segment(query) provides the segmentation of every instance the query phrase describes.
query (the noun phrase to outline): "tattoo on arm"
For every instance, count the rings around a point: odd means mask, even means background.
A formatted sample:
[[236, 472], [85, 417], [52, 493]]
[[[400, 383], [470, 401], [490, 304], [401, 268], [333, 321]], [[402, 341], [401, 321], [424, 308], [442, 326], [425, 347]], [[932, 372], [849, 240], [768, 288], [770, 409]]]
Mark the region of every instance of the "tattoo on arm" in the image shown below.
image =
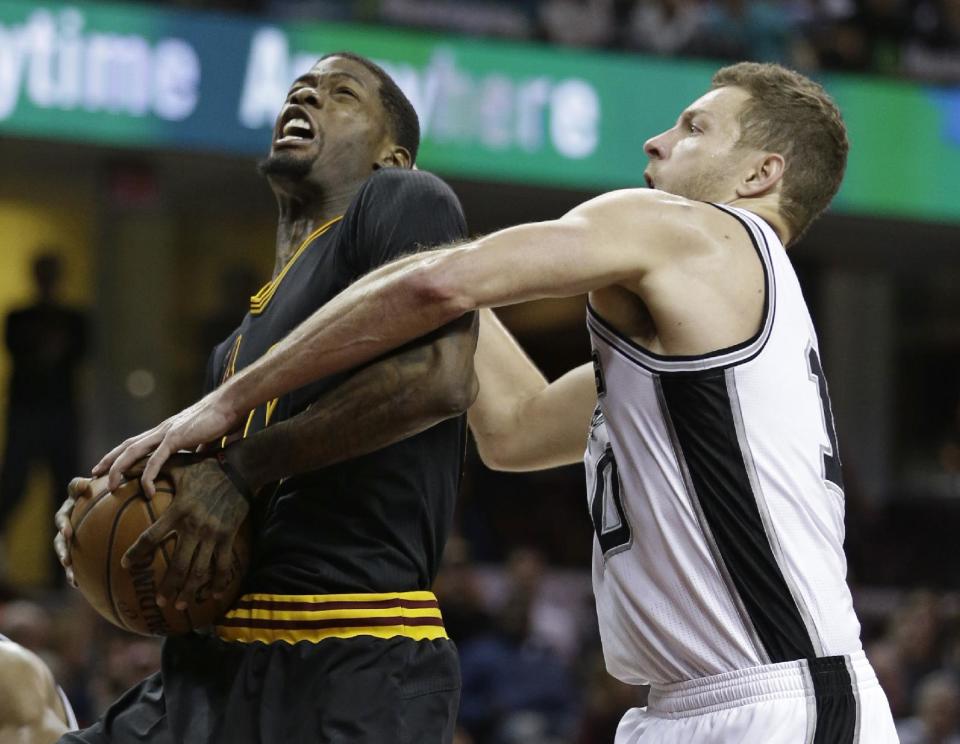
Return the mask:
[[288, 476], [316, 469], [369, 453], [418, 433], [441, 421], [464, 412], [476, 396], [476, 380], [473, 370], [473, 355], [476, 344], [477, 322], [472, 314], [451, 325], [447, 332], [435, 340], [403, 349], [360, 370], [339, 386], [323, 395], [301, 414], [271, 426], [231, 446], [226, 453], [231, 462], [254, 489]]

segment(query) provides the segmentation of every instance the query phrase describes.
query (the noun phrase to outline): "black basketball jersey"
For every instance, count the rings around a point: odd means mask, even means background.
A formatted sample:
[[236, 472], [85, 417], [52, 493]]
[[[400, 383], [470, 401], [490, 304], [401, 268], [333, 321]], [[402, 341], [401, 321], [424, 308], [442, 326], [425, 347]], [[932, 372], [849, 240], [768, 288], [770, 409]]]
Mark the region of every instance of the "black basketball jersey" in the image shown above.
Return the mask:
[[[461, 475], [466, 431], [465, 415], [446, 420], [419, 434], [369, 454], [289, 479], [261, 494], [254, 513], [256, 537], [252, 564], [244, 591], [283, 594], [318, 594], [423, 590], [431, 587], [451, 523]], [[281, 272], [251, 300], [251, 309], [237, 330], [213, 351], [207, 375], [208, 390], [258, 359], [300, 323], [362, 275], [405, 254], [464, 238], [467, 229], [458, 198], [442, 180], [426, 172], [392, 168], [376, 171], [360, 189], [344, 215], [317, 229], [298, 249]], [[249, 412], [244, 436], [302, 412], [308, 405], [346, 379], [349, 372], [322, 379]]]

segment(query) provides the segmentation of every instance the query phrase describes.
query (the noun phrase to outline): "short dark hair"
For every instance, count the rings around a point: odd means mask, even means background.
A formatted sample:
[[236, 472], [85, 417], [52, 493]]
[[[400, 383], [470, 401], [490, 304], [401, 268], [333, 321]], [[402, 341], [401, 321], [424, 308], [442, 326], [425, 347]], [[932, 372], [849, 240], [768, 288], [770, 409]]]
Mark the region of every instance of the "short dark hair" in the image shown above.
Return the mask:
[[750, 96], [740, 114], [740, 144], [757, 149], [781, 154], [785, 160], [780, 209], [791, 230], [791, 242], [795, 242], [825, 209], [839, 189], [844, 174], [849, 146], [844, 122], [837, 106], [821, 85], [798, 73], [776, 64], [745, 62], [721, 68], [713, 77], [712, 88], [731, 86], [743, 88]]
[[348, 51], [340, 51], [324, 55], [319, 61], [334, 57], [340, 57], [354, 61], [366, 67], [379, 81], [381, 102], [386, 113], [389, 126], [396, 143], [409, 151], [412, 164], [416, 162], [420, 141], [420, 128], [418, 116], [412, 104], [396, 83], [384, 69], [366, 57]]

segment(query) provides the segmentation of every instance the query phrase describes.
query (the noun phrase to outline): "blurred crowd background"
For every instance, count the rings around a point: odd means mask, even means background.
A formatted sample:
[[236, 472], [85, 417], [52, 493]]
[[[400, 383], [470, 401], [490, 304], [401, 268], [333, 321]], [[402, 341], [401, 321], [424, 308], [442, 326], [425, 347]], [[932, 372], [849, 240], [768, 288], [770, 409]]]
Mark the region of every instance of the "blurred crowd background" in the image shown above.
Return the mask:
[[[150, 285], [176, 276], [183, 293], [162, 318], [114, 317], [117, 305], [94, 291], [93, 268], [62, 251], [56, 240], [19, 248], [20, 264], [6, 266], [19, 288], [4, 295], [7, 384], [5, 454], [0, 469], [0, 631], [41, 655], [67, 692], [82, 722], [90, 723], [124, 690], [159, 666], [159, 641], [125, 634], [100, 619], [64, 582], [49, 550], [52, 512], [67, 476], [87, 469], [103, 447], [191, 401], [199, 391], [206, 351], [231, 331], [273, 264], [269, 197], [253, 175], [221, 162], [203, 161], [218, 178], [231, 177], [231, 196], [191, 182], [217, 215], [234, 213], [249, 191], [260, 189], [260, 222], [205, 223], [185, 236], [142, 212], [161, 213], [181, 197], [157, 198], [152, 166], [124, 157], [101, 173], [115, 232], [99, 236], [108, 244], [127, 242], [110, 280], [130, 298], [152, 298]], [[848, 562], [864, 643], [892, 706], [904, 744], [960, 744], [960, 277], [958, 226], [857, 217], [829, 217], [797, 252], [796, 264], [824, 343], [842, 444], [860, 454], [846, 461]], [[458, 744], [600, 744], [609, 741], [624, 710], [643, 703], [646, 690], [619, 684], [604, 672], [590, 587], [589, 566], [592, 532], [584, 504], [582, 467], [525, 475], [491, 473], [482, 466], [471, 444], [456, 526], [436, 588], [449, 632], [460, 648], [464, 682]], [[835, 70], [947, 84], [960, 81], [960, 0], [844, 0], [760, 2], [705, 0], [524, 0], [513, 2], [450, 0], [181, 0], [170, 5], [288, 19], [345, 21], [688, 58], [776, 60], [804, 70]], [[581, 300], [504, 311], [501, 315], [551, 378], [589, 358]], [[522, 185], [502, 188], [493, 207], [490, 189], [453, 178], [475, 233], [515, 222], [556, 216], [591, 193], [572, 190], [547, 193]], [[171, 358], [167, 378], [146, 367], [127, 370], [105, 409], [97, 377], [132, 342]], [[24, 167], [64, 174], [72, 151], [54, 148], [30, 149]], [[156, 247], [182, 237], [172, 261], [158, 263]], [[162, 323], [173, 331], [173, 344], [150, 336]], [[164, 167], [177, 170], [189, 156], [170, 154]], [[234, 247], [259, 242], [257, 254], [234, 251]], [[138, 405], [136, 417], [117, 401]], [[0, 183], [0, 200], [11, 195]]]
[[556, 45], [632, 51], [653, 55], [777, 61], [802, 70], [826, 69], [900, 76], [940, 82], [960, 81], [960, 3], [956, 0], [612, 0], [320, 0], [171, 0], [171, 4], [185, 7], [264, 13], [279, 18], [360, 22], [449, 31], [478, 36], [544, 41]]

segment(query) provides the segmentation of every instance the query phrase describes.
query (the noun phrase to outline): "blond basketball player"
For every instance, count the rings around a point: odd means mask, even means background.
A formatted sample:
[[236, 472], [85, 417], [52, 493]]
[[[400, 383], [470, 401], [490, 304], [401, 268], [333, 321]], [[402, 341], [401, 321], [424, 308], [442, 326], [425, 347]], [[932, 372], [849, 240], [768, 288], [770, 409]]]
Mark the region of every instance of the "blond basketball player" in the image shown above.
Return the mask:
[[157, 449], [144, 475], [148, 482], [171, 452], [210, 440], [237, 425], [243, 412], [294, 387], [371, 359], [472, 309], [589, 292], [588, 324], [594, 361], [548, 386], [490, 314], [484, 320], [477, 363], [482, 393], [470, 416], [484, 457], [502, 468], [525, 469], [574, 462], [586, 448], [588, 502], [596, 533], [593, 576], [607, 668], [625, 683], [652, 685], [648, 708], [629, 711], [618, 728], [617, 743], [885, 744], [897, 741], [887, 702], [863, 653], [848, 587], [843, 549], [843, 486], [835, 432], [816, 335], [786, 250], [828, 205], [842, 181], [848, 146], [840, 112], [818, 84], [778, 66], [744, 63], [718, 71], [711, 90], [684, 110], [673, 127], [645, 143], [647, 188], [617, 191], [589, 201], [558, 220], [509, 228], [458, 248], [410, 256], [367, 276], [326, 305], [265, 357], [199, 403], [114, 451], [100, 465], [118, 473], [152, 448]]
[[64, 694], [57, 686], [50, 671], [40, 658], [22, 646], [0, 635], [0, 741], [4, 744], [51, 744], [59, 739], [61, 735], [77, 726], [72, 709]]

